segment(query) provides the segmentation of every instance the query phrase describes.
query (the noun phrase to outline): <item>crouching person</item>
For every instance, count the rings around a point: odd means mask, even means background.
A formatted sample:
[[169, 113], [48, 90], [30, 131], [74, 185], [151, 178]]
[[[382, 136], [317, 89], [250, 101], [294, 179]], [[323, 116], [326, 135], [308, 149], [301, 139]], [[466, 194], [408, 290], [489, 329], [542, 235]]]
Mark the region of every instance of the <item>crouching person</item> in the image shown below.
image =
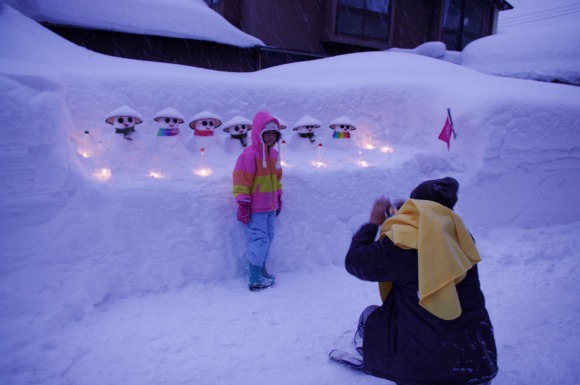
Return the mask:
[[[489, 384], [498, 372], [496, 347], [491, 323], [480, 286], [477, 266], [480, 256], [472, 238], [461, 219], [454, 211], [459, 185], [455, 178], [447, 178], [423, 182], [412, 191], [410, 198], [391, 218], [386, 217], [391, 203], [386, 199], [376, 200], [371, 211], [369, 223], [362, 226], [353, 238], [345, 262], [347, 272], [362, 280], [379, 282], [382, 305], [368, 307], [361, 315], [355, 338], [357, 349], [362, 355], [361, 367], [366, 373], [392, 381], [399, 385], [464, 385]], [[379, 229], [379, 239], [374, 241]]]

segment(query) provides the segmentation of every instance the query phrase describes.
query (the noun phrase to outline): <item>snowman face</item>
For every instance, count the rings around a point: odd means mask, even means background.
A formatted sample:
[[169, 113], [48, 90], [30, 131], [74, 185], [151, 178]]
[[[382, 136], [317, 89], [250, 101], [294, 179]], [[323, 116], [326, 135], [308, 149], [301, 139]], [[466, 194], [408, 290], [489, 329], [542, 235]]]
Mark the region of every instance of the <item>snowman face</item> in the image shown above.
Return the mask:
[[130, 116], [116, 116], [118, 117], [114, 117], [113, 123], [113, 127], [116, 129], [124, 129], [132, 127], [134, 127], [136, 123], [136, 119]]
[[175, 118], [169, 118], [168, 117], [160, 119], [160, 122], [162, 122], [169, 128], [179, 128], [181, 122], [179, 119]]
[[237, 125], [230, 127], [229, 132], [232, 135], [241, 135], [247, 133], [248, 131], [249, 126], [245, 124], [241, 124]]
[[343, 124], [335, 124], [337, 125], [333, 125], [331, 128], [337, 132], [346, 132], [351, 131], [352, 127], [351, 125]]
[[297, 128], [298, 133], [303, 133], [303, 134], [315, 132], [313, 131], [318, 127], [315, 125], [305, 125], [307, 126], [302, 126]]
[[195, 129], [201, 131], [209, 131], [209, 130], [213, 131], [216, 129], [216, 125], [212, 119], [204, 119], [202, 120], [198, 120], [195, 124]]

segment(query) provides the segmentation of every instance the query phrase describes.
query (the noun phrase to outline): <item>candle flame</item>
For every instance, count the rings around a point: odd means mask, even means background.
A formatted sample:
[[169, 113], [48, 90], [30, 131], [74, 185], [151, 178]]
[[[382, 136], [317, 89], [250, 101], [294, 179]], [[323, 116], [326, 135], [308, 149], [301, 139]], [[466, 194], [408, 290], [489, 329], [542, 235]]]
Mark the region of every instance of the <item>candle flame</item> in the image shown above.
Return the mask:
[[83, 148], [79, 148], [77, 151], [79, 155], [80, 155], [84, 158], [90, 158], [92, 155], [92, 151], [91, 153], [90, 149]]
[[107, 168], [102, 168], [100, 169], [96, 169], [93, 174], [94, 177], [100, 180], [108, 180], [111, 176], [111, 170]]
[[384, 146], [380, 148], [380, 151], [384, 153], [390, 153], [394, 152], [394, 150], [391, 146], [387, 145], [388, 146]]
[[209, 168], [200, 168], [193, 170], [194, 174], [199, 176], [206, 177], [212, 174], [212, 170]]

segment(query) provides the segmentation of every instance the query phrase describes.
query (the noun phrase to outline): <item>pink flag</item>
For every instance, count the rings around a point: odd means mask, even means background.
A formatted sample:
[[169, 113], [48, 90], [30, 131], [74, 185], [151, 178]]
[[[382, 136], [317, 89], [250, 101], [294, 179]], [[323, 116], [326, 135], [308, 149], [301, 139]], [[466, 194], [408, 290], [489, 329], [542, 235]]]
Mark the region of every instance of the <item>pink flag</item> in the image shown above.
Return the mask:
[[443, 128], [438, 138], [439, 139], [447, 143], [448, 151], [450, 150], [450, 141], [453, 130], [453, 128], [448, 115], [445, 123]]
[[448, 112], [446, 121], [442, 130], [438, 138], [443, 141], [447, 143], [448, 151], [450, 150], [450, 143], [451, 133], [455, 139], [457, 135], [454, 129], [454, 126], [453, 121], [451, 117], [450, 109], [448, 107], [447, 112]]

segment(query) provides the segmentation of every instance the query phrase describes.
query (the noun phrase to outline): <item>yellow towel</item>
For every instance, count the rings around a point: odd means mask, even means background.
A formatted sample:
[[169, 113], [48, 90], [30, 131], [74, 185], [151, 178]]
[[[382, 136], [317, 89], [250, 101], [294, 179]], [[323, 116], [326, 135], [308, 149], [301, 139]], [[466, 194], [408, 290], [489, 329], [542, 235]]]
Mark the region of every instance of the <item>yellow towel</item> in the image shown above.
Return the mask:
[[[434, 315], [445, 320], [451, 320], [461, 316], [461, 309], [455, 285], [461, 281], [470, 268], [481, 260], [474, 242], [460, 217], [450, 209], [433, 201], [408, 199], [395, 216], [385, 221], [380, 232], [380, 240], [387, 236], [394, 244], [405, 249], [418, 249], [418, 260], [419, 304]], [[393, 283], [389, 282], [380, 282], [379, 287], [383, 301], [387, 296]]]

